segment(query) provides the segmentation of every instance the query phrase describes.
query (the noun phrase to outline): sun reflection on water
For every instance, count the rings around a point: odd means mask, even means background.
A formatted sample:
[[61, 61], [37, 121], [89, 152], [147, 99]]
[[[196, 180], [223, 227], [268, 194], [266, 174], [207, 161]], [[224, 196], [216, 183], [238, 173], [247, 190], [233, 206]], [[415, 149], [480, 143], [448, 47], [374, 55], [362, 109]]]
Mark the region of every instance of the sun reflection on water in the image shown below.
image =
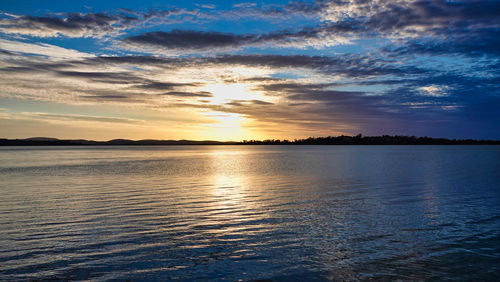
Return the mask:
[[[258, 187], [262, 186], [248, 173], [248, 158], [247, 153], [240, 151], [236, 152], [231, 150], [217, 149], [216, 147], [210, 156], [213, 170], [211, 175], [212, 189], [212, 197], [217, 206], [216, 208], [217, 212], [212, 214], [211, 219], [220, 224], [225, 224], [224, 228], [213, 231], [223, 236], [229, 235], [236, 240], [242, 239], [257, 233], [267, 232], [271, 227], [263, 223], [256, 223], [268, 216], [266, 212], [260, 212], [262, 203], [258, 199], [260, 195]], [[256, 222], [249, 226], [245, 223]]]
[[238, 165], [241, 161], [241, 156], [240, 154], [228, 151], [220, 151], [216, 150], [211, 156], [212, 165], [214, 170], [212, 174], [213, 192], [219, 203], [222, 205], [234, 207], [239, 207], [243, 208], [244, 204], [244, 193], [245, 185], [248, 180], [244, 178], [244, 175], [240, 173]]

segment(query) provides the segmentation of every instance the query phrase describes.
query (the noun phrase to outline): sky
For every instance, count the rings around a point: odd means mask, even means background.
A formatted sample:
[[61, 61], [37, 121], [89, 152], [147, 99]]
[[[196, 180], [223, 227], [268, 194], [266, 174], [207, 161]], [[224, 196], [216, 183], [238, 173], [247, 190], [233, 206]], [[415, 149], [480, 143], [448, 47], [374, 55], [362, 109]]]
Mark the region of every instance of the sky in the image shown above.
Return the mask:
[[407, 135], [455, 138], [500, 139], [500, 1], [441, 1], [376, 0], [292, 1], [214, 1], [34, 1], [4, 0], [0, 3], [0, 138], [52, 137], [56, 138], [106, 140], [118, 138], [139, 139], [245, 140], [256, 139], [285, 139], [343, 135]]

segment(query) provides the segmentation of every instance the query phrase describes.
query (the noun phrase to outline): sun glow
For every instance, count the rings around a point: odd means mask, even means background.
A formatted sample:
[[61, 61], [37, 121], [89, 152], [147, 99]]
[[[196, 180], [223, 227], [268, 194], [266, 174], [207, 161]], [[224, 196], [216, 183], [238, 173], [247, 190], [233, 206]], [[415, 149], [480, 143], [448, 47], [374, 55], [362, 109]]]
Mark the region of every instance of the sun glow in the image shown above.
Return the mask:
[[217, 83], [219, 84], [214, 84], [210, 86], [206, 87], [206, 90], [214, 94], [210, 100], [213, 104], [220, 105], [230, 102], [233, 100], [252, 100], [257, 99], [261, 96], [260, 93], [253, 92], [249, 91], [249, 85], [240, 83], [227, 84], [221, 83]]
[[[223, 111], [207, 111], [202, 113], [214, 122], [202, 125], [209, 130], [209, 139], [232, 141], [242, 140], [251, 136], [250, 132], [244, 126], [251, 122], [246, 116], [241, 114]], [[232, 106], [228, 103], [235, 102], [239, 103], [246, 101], [256, 100], [261, 97], [261, 93], [249, 91], [250, 85], [241, 83], [233, 83], [229, 84], [221, 83], [217, 83], [206, 87], [202, 90], [211, 92], [214, 96], [208, 99], [212, 105], [227, 107]]]
[[243, 125], [247, 120], [243, 115], [234, 113], [228, 113], [213, 111], [211, 111], [204, 114], [209, 117], [214, 119], [214, 123], [207, 124], [203, 125], [209, 129], [211, 139], [224, 140], [239, 140], [244, 138], [249, 134], [246, 130]]

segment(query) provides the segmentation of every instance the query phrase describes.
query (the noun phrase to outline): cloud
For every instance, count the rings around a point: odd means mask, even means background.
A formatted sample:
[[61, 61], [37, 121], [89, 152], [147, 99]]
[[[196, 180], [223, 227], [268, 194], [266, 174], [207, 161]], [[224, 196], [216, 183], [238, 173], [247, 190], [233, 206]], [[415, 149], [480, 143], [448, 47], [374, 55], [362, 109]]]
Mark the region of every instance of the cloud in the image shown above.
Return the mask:
[[178, 51], [178, 54], [189, 52], [193, 53], [198, 52], [219, 52], [233, 49], [237, 49], [251, 47], [260, 47], [273, 48], [284, 47], [301, 48], [310, 47], [319, 48], [341, 44], [346, 44], [350, 43], [349, 39], [340, 35], [331, 35], [326, 31], [321, 28], [305, 28], [298, 31], [288, 30], [284, 30], [261, 34], [244, 34], [224, 33], [212, 31], [178, 30], [149, 32], [139, 35], [127, 37], [122, 40], [128, 47], [141, 52], [155, 52], [173, 54], [167, 51]]
[[436, 28], [466, 26], [481, 26], [498, 25], [498, 19], [500, 16], [497, 12], [500, 6], [497, 1], [450, 1], [438, 0], [416, 1], [401, 0], [391, 1], [376, 0], [374, 1], [329, 1], [323, 15], [325, 20], [331, 22], [361, 22], [366, 25], [371, 29], [378, 31], [401, 31], [407, 28], [414, 28], [408, 32], [417, 32], [423, 28], [433, 31]]
[[427, 38], [413, 38], [406, 40], [402, 40], [384, 48], [383, 51], [395, 57], [405, 55], [427, 54], [436, 56], [445, 55], [460, 55], [468, 57], [474, 57], [491, 56], [496, 57], [500, 56], [500, 31], [500, 27], [495, 28], [486, 28], [470, 30], [451, 30], [446, 33], [442, 32], [439, 37]]
[[[357, 1], [343, 2], [331, 1], [323, 14], [323, 18], [327, 23], [323, 28], [332, 32], [348, 32], [363, 36], [379, 36], [388, 38], [395, 41], [393, 45], [386, 47], [385, 51], [394, 52], [396, 56], [424, 53], [437, 55], [450, 54], [460, 54], [468, 56], [476, 56], [486, 54], [498, 56], [498, 52], [500, 21], [500, 1], [445, 1], [441, 0], [413, 1], [400, 0], [398, 1]], [[344, 26], [343, 30], [338, 28]]]
[[93, 55], [75, 50], [63, 48], [58, 46], [53, 45], [44, 43], [29, 43], [10, 40], [0, 39], [0, 49], [1, 49], [10, 53], [36, 55], [49, 57], [53, 59], [76, 59], [89, 57], [93, 57]]
[[327, 88], [336, 85], [336, 83], [314, 83], [316, 84], [307, 83], [307, 84], [288, 81], [284, 80], [283, 82], [276, 82], [264, 84], [259, 84], [255, 89], [268, 92], [290, 92], [315, 90]]
[[243, 3], [238, 3], [233, 5], [234, 8], [247, 8], [256, 7], [257, 5], [256, 3], [246, 2], [241, 2]]
[[198, 4], [198, 6], [208, 10], [203, 12], [196, 9], [191, 10], [174, 7], [167, 9], [150, 9], [146, 11], [134, 11], [122, 8], [112, 13], [107, 12], [95, 13], [69, 13], [38, 16], [30, 15], [19, 15], [4, 13], [0, 19], [0, 32], [7, 34], [27, 35], [37, 37], [94, 37], [98, 38], [107, 37], [116, 37], [121, 31], [147, 25], [151, 26], [164, 24], [190, 22], [197, 22], [208, 19], [230, 20], [236, 17], [261, 18], [283, 16], [306, 15], [319, 12], [318, 3], [302, 2], [293, 2], [285, 5], [264, 5], [260, 9], [251, 3], [234, 4], [234, 10], [215, 10], [216, 6], [212, 4]]
[[70, 13], [62, 16], [24, 16], [12, 15], [8, 18], [4, 18], [0, 20], [0, 31], [9, 34], [17, 34], [34, 36], [39, 37], [55, 37], [59, 36], [74, 37], [100, 37], [116, 35], [118, 31], [126, 28], [139, 19], [123, 14], [95, 13]]
[[138, 124], [144, 123], [144, 121], [135, 119], [111, 117], [95, 116], [82, 115], [66, 114], [41, 113], [26, 112], [25, 115], [29, 115], [44, 119], [66, 120], [73, 121], [89, 121], [96, 122], [115, 123]]
[[378, 106], [382, 105], [380, 102], [391, 98], [390, 97], [374, 96], [367, 95], [367, 93], [359, 91], [351, 91], [337, 90], [331, 87], [336, 84], [320, 83], [306, 83], [288, 82], [286, 83], [275, 83], [260, 85], [257, 87], [264, 91], [278, 92], [292, 102], [321, 102], [323, 106], [330, 104], [335, 105], [337, 109], [337, 113], [341, 111], [344, 112], [353, 112], [354, 110], [367, 113], [370, 109], [374, 108], [377, 103], [380, 103]]
[[[293, 130], [301, 134], [328, 134], [332, 132], [397, 133], [412, 128], [411, 134], [439, 132], [438, 129], [458, 132], [462, 124], [485, 125], [483, 131], [497, 131], [500, 88], [499, 39], [500, 37], [499, 1], [405, 1], [354, 0], [350, 1], [303, 1], [277, 5], [262, 3], [258, 5], [239, 3], [229, 10], [209, 7], [194, 10], [175, 8], [132, 11], [123, 9], [110, 13], [87, 13], [28, 16], [1, 14], [0, 30], [4, 39], [0, 39], [0, 96], [26, 101], [34, 100], [76, 105], [136, 108], [144, 112], [159, 111], [170, 120], [179, 117], [178, 111], [188, 112], [185, 116], [197, 115], [196, 122], [208, 119], [202, 115], [210, 111], [245, 117], [254, 126], [268, 130]], [[98, 56], [53, 45], [54, 39], [50, 39], [51, 44], [39, 43], [25, 35], [43, 37], [91, 37], [104, 39], [84, 42], [99, 42], [102, 53], [112, 55]], [[211, 27], [225, 25], [233, 20], [241, 24], [257, 21], [262, 24], [258, 28], [236, 32], [205, 31]], [[115, 47], [136, 47], [132, 50], [155, 55], [135, 56], [121, 56], [133, 52]], [[78, 116], [56, 117], [45, 116], [44, 119], [60, 120], [85, 119]], [[200, 25], [200, 30], [171, 29], [173, 23], [188, 29]], [[342, 47], [326, 48], [343, 43], [353, 43], [352, 49]], [[121, 32], [134, 28], [133, 36]], [[268, 31], [271, 26], [279, 26], [273, 31]], [[181, 25], [188, 22], [197, 24]]]
[[31, 119], [39, 121], [57, 121], [59, 122], [76, 121], [113, 123], [132, 124], [144, 124], [145, 120], [128, 118], [118, 117], [101, 116], [89, 115], [65, 114], [50, 113], [44, 112], [13, 112], [9, 110], [5, 110], [5, 115], [0, 117], [0, 118], [5, 119]]
[[[255, 12], [255, 16], [261, 16], [266, 17], [266, 16], [282, 18], [287, 18], [299, 16], [306, 17], [314, 17], [321, 13], [324, 9], [328, 7], [328, 1], [318, 0], [314, 1], [291, 1], [286, 4], [281, 5], [275, 4], [263, 5], [259, 8], [253, 8]], [[244, 9], [245, 11], [249, 9]]]
[[400, 76], [422, 75], [428, 73], [428, 69], [421, 67], [409, 65], [402, 65], [385, 59], [367, 55], [353, 54], [340, 54], [332, 56], [288, 55], [247, 54], [249, 55], [224, 55], [200, 57], [167, 57], [145, 56], [125, 56], [121, 57], [103, 56], [93, 58], [85, 59], [83, 63], [92, 65], [107, 64], [132, 64], [138, 66], [154, 66], [158, 68], [169, 69], [174, 69], [194, 67], [225, 66], [237, 66], [261, 68], [274, 69], [303, 69], [312, 70], [321, 74], [336, 75], [350, 77], [359, 77], [391, 75]]
[[420, 94], [424, 96], [437, 97], [442, 97], [447, 96], [450, 94], [445, 90], [449, 87], [445, 86], [441, 86], [431, 85], [429, 86], [423, 86], [418, 88], [418, 90], [422, 93]]
[[250, 102], [256, 105], [272, 105], [273, 103], [265, 101], [259, 100], [251, 100]]
[[224, 104], [226, 105], [238, 107], [245, 107], [249, 105], [259, 105], [264, 106], [268, 105], [272, 105], [275, 103], [259, 100], [231, 100], [231, 102]]
[[[396, 128], [427, 125], [432, 120], [458, 123], [464, 119], [459, 115], [472, 116], [477, 120], [484, 120], [487, 115], [479, 113], [479, 105], [483, 105], [487, 99], [493, 103], [499, 102], [491, 97], [499, 94], [498, 62], [492, 60], [485, 64], [474, 61], [474, 72], [452, 70], [429, 65], [414, 64], [411, 60], [398, 60], [373, 53], [355, 54], [336, 54], [329, 56], [254, 54], [168, 57], [154, 56], [102, 56], [86, 57], [76, 56], [54, 61], [47, 56], [33, 56], [12, 50], [7, 54], [0, 56], [2, 63], [0, 82], [3, 90], [1, 96], [73, 104], [98, 105], [110, 104], [120, 106], [163, 111], [182, 109], [199, 114], [209, 111], [214, 111], [240, 115], [264, 128], [275, 128], [281, 124], [285, 128], [295, 128], [296, 132], [319, 134], [331, 129], [337, 132], [368, 132], [373, 128], [380, 129], [382, 133], [389, 133]], [[207, 86], [215, 84], [229, 84], [246, 84], [246, 89], [253, 95], [245, 99], [230, 99], [238, 96], [218, 97], [222, 94]], [[489, 110], [488, 117], [495, 118], [494, 110]]]
[[[156, 52], [177, 50], [194, 52], [219, 51], [250, 47], [280, 47], [303, 48], [310, 47], [318, 49], [341, 44], [351, 44], [355, 39], [378, 36], [384, 37], [401, 43], [396, 50], [399, 54], [415, 52], [465, 52], [471, 54], [480, 54], [484, 52], [498, 54], [498, 45], [500, 16], [497, 12], [500, 8], [500, 3], [487, 1], [457, 2], [433, 0], [429, 1], [352, 1], [348, 2], [334, 1], [294, 2], [273, 8], [265, 7], [260, 8], [252, 7], [243, 10], [254, 10], [260, 13], [279, 17], [283, 15], [310, 14], [322, 15], [323, 20], [314, 26], [289, 29], [257, 34], [244, 34], [222, 33], [215, 31], [176, 30], [151, 32], [125, 38], [123, 42], [138, 48], [149, 48], [149, 52]], [[241, 5], [232, 13], [237, 14]]]
[[211, 32], [206, 32], [190, 30], [173, 30], [169, 32], [151, 32], [136, 36], [126, 37], [123, 42], [141, 47], [144, 46], [164, 48], [167, 49], [195, 50], [203, 50], [216, 48], [237, 47], [247, 44], [256, 39], [254, 35], [237, 35], [229, 33]]
[[318, 72], [333, 75], [339, 75], [351, 77], [377, 76], [386, 75], [395, 75], [402, 76], [416, 74], [422, 74], [428, 72], [425, 69], [413, 66], [402, 66], [394, 65], [389, 62], [382, 59], [361, 55], [346, 54], [348, 55], [326, 56], [290, 55], [228, 55], [206, 58], [202, 61], [208, 63], [230, 65], [232, 64], [237, 65], [254, 66], [276, 68], [299, 68], [314, 70]]
[[178, 51], [170, 54], [177, 54], [213, 51], [219, 52], [231, 49], [258, 47], [323, 48], [340, 44], [349, 44], [356, 39], [376, 36], [383, 37], [400, 43], [385, 49], [393, 51], [400, 55], [416, 53], [462, 53], [476, 56], [483, 53], [498, 55], [498, 29], [500, 28], [499, 1], [447, 1], [441, 0], [413, 1], [401, 0], [388, 2], [379, 0], [374, 1], [296, 1], [280, 5], [273, 4], [257, 6], [252, 3], [243, 3], [235, 4], [232, 10], [215, 10], [205, 11], [181, 9], [175, 7], [166, 10], [152, 9], [144, 12], [121, 9], [114, 13], [70, 13], [61, 15], [31, 16], [5, 14], [0, 21], [0, 31], [10, 34], [19, 34], [43, 37], [63, 36], [72, 37], [116, 37], [125, 29], [185, 22], [241, 20], [242, 17], [279, 19], [284, 17], [313, 16], [318, 20], [313, 26], [280, 30], [262, 33], [248, 33], [238, 34], [213, 31], [178, 30], [148, 32], [124, 38], [125, 46], [148, 52]]
[[167, 92], [160, 94], [162, 95], [169, 96], [188, 97], [213, 97], [213, 94], [207, 91], [192, 92], [176, 91], [169, 91], [171, 92]]
[[212, 4], [194, 4], [198, 7], [200, 7], [206, 9], [215, 9], [216, 7], [216, 5]]
[[[419, 67], [396, 64], [390, 61], [361, 55], [312, 56], [302, 55], [222, 55], [224, 56], [171, 58], [147, 56], [110, 56], [90, 57], [56, 62], [49, 60], [22, 57], [11, 62], [0, 70], [4, 75], [15, 76], [23, 79], [27, 78], [26, 74], [40, 74], [42, 69], [47, 76], [52, 76], [46, 82], [56, 79], [66, 83], [72, 80], [78, 81], [78, 86], [88, 88], [91, 84], [100, 88], [104, 87], [118, 89], [120, 95], [124, 95], [123, 91], [132, 92], [157, 94], [172, 91], [177, 91], [195, 93], [205, 84], [213, 83], [213, 79], [220, 80], [220, 76], [210, 76], [214, 70], [221, 73], [228, 69], [239, 70], [246, 76], [238, 75], [230, 80], [252, 83], [261, 83], [260, 90], [272, 92], [271, 87], [292, 89], [294, 85], [288, 81], [277, 78], [252, 76], [251, 68], [255, 73], [298, 70], [320, 77], [330, 77], [350, 79], [355, 79], [354, 84], [377, 84], [392, 85], [408, 83], [417, 78], [430, 74], [430, 70]], [[203, 81], [199, 76], [200, 70], [209, 81]], [[325, 82], [326, 85], [332, 86], [339, 83]], [[164, 78], [173, 75], [172, 81]], [[390, 75], [391, 79], [380, 79]], [[429, 82], [429, 84], [442, 84], [438, 82]], [[6, 58], [7, 62], [11, 60], [10, 56]], [[229, 83], [226, 78], [223, 83]]]
[[[199, 85], [198, 83], [181, 83], [169, 82], [149, 81], [145, 80], [143, 83], [133, 86], [133, 88], [140, 89], [158, 91], [162, 91], [169, 90], [181, 87], [191, 87]], [[178, 92], [176, 93], [180, 93], [182, 92]]]
[[82, 98], [94, 99], [103, 100], [116, 100], [127, 99], [130, 97], [123, 95], [90, 95], [88, 96], [82, 96]]

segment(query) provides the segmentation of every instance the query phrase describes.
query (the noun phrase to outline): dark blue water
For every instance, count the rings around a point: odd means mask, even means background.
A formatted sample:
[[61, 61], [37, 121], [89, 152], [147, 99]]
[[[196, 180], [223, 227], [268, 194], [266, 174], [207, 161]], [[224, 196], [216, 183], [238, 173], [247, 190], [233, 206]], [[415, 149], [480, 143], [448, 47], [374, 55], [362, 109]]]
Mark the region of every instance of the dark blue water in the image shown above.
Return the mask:
[[167, 146], [163, 147], [0, 147], [0, 280], [56, 279], [125, 280], [252, 280], [267, 279], [280, 281], [301, 280], [500, 280], [500, 146]]

